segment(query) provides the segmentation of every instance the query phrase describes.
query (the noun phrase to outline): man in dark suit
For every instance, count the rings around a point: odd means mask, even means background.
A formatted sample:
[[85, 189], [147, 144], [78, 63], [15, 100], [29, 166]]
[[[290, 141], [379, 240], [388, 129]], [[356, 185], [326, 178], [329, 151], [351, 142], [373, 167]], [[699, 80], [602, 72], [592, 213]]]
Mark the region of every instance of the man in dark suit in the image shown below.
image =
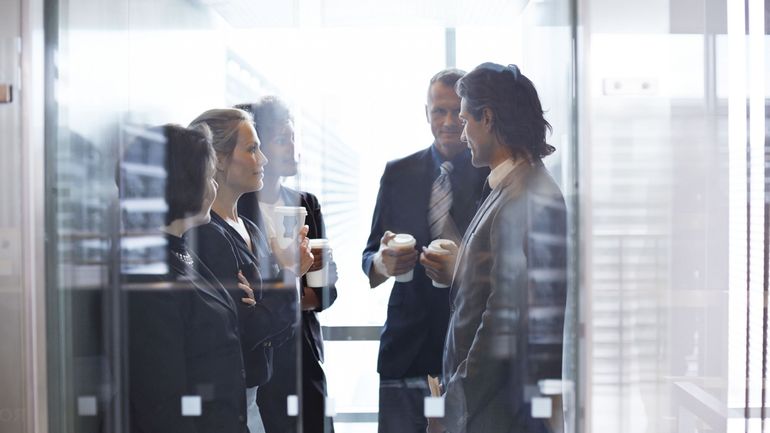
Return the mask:
[[[430, 81], [426, 113], [435, 140], [431, 146], [409, 156], [388, 163], [382, 177], [369, 238], [363, 253], [363, 268], [373, 289], [392, 276], [403, 274], [414, 267], [414, 278], [408, 282], [395, 282], [389, 299], [386, 323], [381, 335], [378, 363], [380, 378], [379, 411], [379, 433], [399, 433], [424, 432], [427, 422], [423, 414], [423, 398], [428, 395], [427, 374], [438, 375], [441, 370], [442, 352], [449, 312], [447, 289], [434, 287], [421, 264], [417, 262], [417, 249], [395, 249], [387, 246], [396, 233], [408, 233], [415, 237], [417, 247], [424, 247], [437, 238], [459, 240], [473, 215], [487, 170], [471, 167], [470, 152], [460, 140], [461, 126], [459, 120], [460, 101], [454, 90], [454, 85], [465, 72], [449, 68], [436, 74]], [[435, 266], [449, 268], [450, 262], [442, 261]]]
[[[545, 119], [534, 85], [515, 65], [503, 66], [485, 62], [457, 82], [457, 92], [462, 97], [460, 117], [464, 125], [462, 137], [471, 149], [473, 166], [489, 166], [491, 170], [485, 189], [486, 195], [462, 240], [450, 290], [451, 318], [446, 341], [442, 381], [445, 391], [445, 418], [431, 421], [429, 432], [480, 433], [546, 432], [555, 427], [549, 420], [533, 415], [530, 401], [537, 393], [539, 379], [561, 379], [562, 346], [566, 291], [566, 208], [560, 190], [543, 165], [542, 158], [555, 151], [544, 139], [550, 126]], [[557, 416], [561, 411], [559, 401], [545, 401], [547, 407]]]

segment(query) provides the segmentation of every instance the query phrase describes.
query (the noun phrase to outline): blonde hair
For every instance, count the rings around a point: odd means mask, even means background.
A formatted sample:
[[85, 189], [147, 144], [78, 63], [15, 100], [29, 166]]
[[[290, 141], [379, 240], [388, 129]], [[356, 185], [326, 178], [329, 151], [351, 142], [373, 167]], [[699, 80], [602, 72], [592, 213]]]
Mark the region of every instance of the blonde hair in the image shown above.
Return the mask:
[[210, 134], [212, 146], [217, 153], [228, 157], [233, 152], [238, 140], [238, 133], [241, 123], [245, 122], [252, 123], [252, 117], [248, 112], [238, 109], [228, 108], [207, 110], [190, 123], [190, 128], [207, 128]]

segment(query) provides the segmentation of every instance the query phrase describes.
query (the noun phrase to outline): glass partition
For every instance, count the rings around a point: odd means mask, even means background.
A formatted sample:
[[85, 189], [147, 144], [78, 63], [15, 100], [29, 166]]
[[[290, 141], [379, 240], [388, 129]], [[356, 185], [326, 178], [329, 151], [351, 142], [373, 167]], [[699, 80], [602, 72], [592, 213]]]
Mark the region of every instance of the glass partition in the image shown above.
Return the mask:
[[586, 329], [583, 389], [587, 431], [759, 431], [764, 428], [767, 321], [765, 297], [767, 293], [766, 144], [767, 51], [765, 3], [709, 1], [701, 2], [667, 1], [646, 5], [630, 2], [590, 2], [582, 3], [581, 90], [581, 199], [582, 277], [585, 299], [583, 314]]
[[[527, 289], [548, 280], [565, 318], [561, 343], [536, 335], [527, 343], [560, 346], [562, 373], [527, 385], [522, 397], [533, 420], [563, 415], [552, 431], [637, 432], [763, 431], [766, 411], [768, 253], [766, 107], [769, 84], [766, 5], [761, 1], [518, 0], [353, 2], [344, 0], [277, 2], [243, 0], [45, 0], [45, 173], [35, 178], [22, 106], [0, 102], [0, 171], [19, 181], [0, 186], [0, 265], [0, 340], [6, 348], [0, 357], [0, 432], [18, 432], [36, 429], [28, 403], [38, 390], [32, 374], [40, 323], [30, 303], [45, 294], [48, 425], [55, 432], [135, 432], [137, 404], [165, 414], [144, 419], [171, 421], [177, 429], [204, 421], [223, 395], [245, 394], [227, 420], [240, 427], [266, 412], [263, 422], [284, 422], [286, 431], [375, 432], [381, 426], [382, 390], [397, 383], [414, 394], [419, 428], [456, 402], [431, 398], [426, 373], [441, 376], [445, 328], [452, 328], [455, 293], [447, 287], [446, 305], [414, 300], [433, 289], [422, 265], [415, 265], [423, 287], [404, 286], [390, 277], [373, 289], [361, 265], [389, 162], [426, 150], [434, 140], [427, 108], [430, 77], [444, 68], [471, 70], [482, 62], [517, 65], [536, 87], [555, 151], [543, 161], [565, 201], [564, 245], [547, 234], [536, 239], [551, 247], [558, 243], [558, 265], [528, 274]], [[202, 267], [226, 256], [227, 249], [205, 249], [206, 238], [187, 236], [189, 249], [179, 250], [178, 235], [200, 222], [190, 208], [176, 215], [184, 231], [170, 222], [169, 184], [185, 157], [168, 157], [173, 142], [199, 143], [207, 133], [162, 128], [167, 124], [188, 125], [206, 110], [241, 105], [256, 113], [261, 97], [278, 95], [290, 115], [277, 133], [257, 122], [255, 131], [269, 159], [267, 166], [253, 149], [254, 177], [279, 164], [298, 167], [272, 185], [313, 194], [281, 196], [281, 205], [322, 212], [325, 232], [313, 214], [313, 236], [328, 238], [337, 275], [335, 289], [318, 290], [290, 273], [301, 258], [277, 244], [282, 224], [257, 218], [256, 229], [235, 219], [218, 221], [232, 247], [244, 242], [261, 267], [249, 268], [256, 309], [235, 277], [208, 275]], [[377, 373], [382, 350], [408, 351], [408, 343], [387, 347], [388, 334], [399, 325], [392, 318], [412, 296], [408, 318], [430, 313], [446, 315], [428, 341], [420, 325], [411, 328], [403, 340], [415, 347], [434, 345], [432, 364], [395, 378]], [[22, 39], [25, 3], [10, 1], [0, 7], [0, 87], [10, 83], [16, 103], [25, 97], [17, 71], [37, 67], [23, 56], [32, 44]], [[196, 369], [217, 344], [202, 347], [208, 334], [225, 347], [241, 344], [240, 358], [223, 356], [216, 381]], [[45, 284], [35, 282], [33, 226], [45, 213]], [[214, 175], [225, 197], [230, 150], [214, 130]], [[530, 323], [536, 330], [558, 328], [561, 313], [544, 313], [536, 290], [525, 302], [542, 314]], [[190, 171], [189, 187], [180, 190], [205, 202], [206, 164]], [[250, 198], [253, 215], [276, 211], [264, 192]], [[519, 313], [508, 305], [494, 329], [506, 335]], [[45, 207], [28, 202], [31, 185], [45, 180]], [[493, 359], [514, 340], [505, 338], [481, 354]], [[405, 176], [404, 194], [433, 190]], [[486, 395], [475, 408], [497, 410], [495, 397]], [[473, 217], [483, 201], [473, 199], [461, 206]], [[280, 391], [271, 390], [269, 375], [286, 379]], [[180, 380], [172, 398], [162, 398], [172, 380]], [[282, 133], [294, 148], [278, 153]], [[255, 349], [273, 361], [248, 358]], [[192, 318], [213, 320], [188, 329]], [[440, 164], [424, 169], [437, 179]], [[255, 362], [266, 375], [254, 380]], [[313, 382], [313, 393], [296, 384]], [[514, 220], [508, 235], [524, 224]]]
[[[298, 356], [306, 342], [308, 313], [317, 318], [325, 344], [323, 367], [326, 376], [325, 423], [322, 429], [329, 432], [332, 418], [336, 432], [377, 431], [380, 388], [377, 366], [379, 343], [392, 297], [392, 279], [372, 290], [361, 266], [381, 178], [387, 162], [427, 148], [434, 139], [425, 113], [430, 76], [449, 66], [469, 70], [484, 61], [518, 65], [534, 83], [553, 132], [546, 138], [557, 150], [544, 161], [567, 202], [566, 263], [568, 297], [561, 301], [566, 309], [563, 372], [558, 382], [534, 384], [525, 399], [542, 398], [564, 401], [567, 431], [576, 431], [577, 351], [577, 173], [573, 11], [571, 1], [513, 2], [502, 6], [494, 2], [401, 2], [381, 4], [346, 2], [295, 2], [284, 5], [234, 0], [222, 2], [120, 0], [104, 3], [79, 0], [48, 1], [49, 31], [47, 179], [49, 248], [48, 253], [50, 418], [63, 432], [129, 431], [135, 426], [131, 388], [138, 386], [137, 358], [163, 336], [134, 329], [137, 316], [148, 326], [169, 310], [153, 310], [153, 300], [132, 308], [134, 295], [161, 289], [159, 278], [172, 272], [169, 237], [160, 228], [167, 225], [169, 168], [167, 150], [171, 140], [160, 124], [188, 125], [205, 110], [252, 103], [267, 95], [278, 95], [292, 112], [297, 174], [280, 179], [283, 186], [312, 193], [319, 201], [337, 269], [336, 298], [322, 294], [317, 314], [307, 310], [292, 323], [293, 336], [281, 343], [294, 351], [275, 350], [274, 369], [290, 370], [295, 382], [310, 373]], [[208, 410], [212, 387], [200, 382], [180, 395], [172, 411], [184, 423]], [[298, 388], [285, 400], [264, 403], [289, 416], [294, 430], [302, 424], [306, 399]], [[264, 148], [270, 139], [256, 124]], [[146, 344], [134, 341], [137, 335], [148, 335]], [[148, 365], [162, 365], [162, 360], [146, 358]], [[294, 299], [294, 307], [298, 312], [304, 304]], [[185, 336], [197, 343], [205, 338]], [[269, 238], [268, 226], [259, 226]]]

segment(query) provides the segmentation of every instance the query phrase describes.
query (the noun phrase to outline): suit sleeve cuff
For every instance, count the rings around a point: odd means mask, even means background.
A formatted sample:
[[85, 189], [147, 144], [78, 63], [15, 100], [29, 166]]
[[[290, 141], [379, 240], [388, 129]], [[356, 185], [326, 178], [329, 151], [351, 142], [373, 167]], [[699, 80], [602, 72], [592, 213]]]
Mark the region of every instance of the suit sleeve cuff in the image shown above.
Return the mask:
[[382, 258], [382, 254], [378, 251], [373, 257], [372, 262], [376, 272], [388, 278], [391, 276], [388, 273], [387, 269]]

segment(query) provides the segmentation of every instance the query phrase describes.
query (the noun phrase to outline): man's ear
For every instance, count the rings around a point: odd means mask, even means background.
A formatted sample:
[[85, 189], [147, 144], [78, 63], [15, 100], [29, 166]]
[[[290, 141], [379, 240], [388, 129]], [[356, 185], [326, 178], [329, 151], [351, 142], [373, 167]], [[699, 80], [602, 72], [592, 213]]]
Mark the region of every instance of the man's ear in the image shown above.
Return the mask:
[[430, 124], [430, 119], [429, 115], [428, 106], [429, 105], [425, 104], [425, 114], [427, 122]]
[[492, 127], [494, 122], [494, 114], [490, 107], [484, 107], [482, 110], [482, 114], [481, 121], [483, 126], [489, 130], [491, 130]]

